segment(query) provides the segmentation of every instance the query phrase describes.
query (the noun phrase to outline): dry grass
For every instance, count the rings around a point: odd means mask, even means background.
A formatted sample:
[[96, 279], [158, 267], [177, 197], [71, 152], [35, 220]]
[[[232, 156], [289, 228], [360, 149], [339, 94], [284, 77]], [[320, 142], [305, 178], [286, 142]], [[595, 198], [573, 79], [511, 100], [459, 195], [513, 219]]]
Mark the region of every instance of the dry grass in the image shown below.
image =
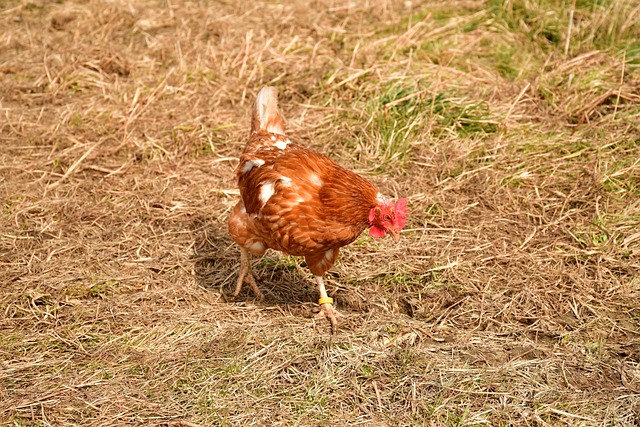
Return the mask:
[[[409, 2], [270, 2], [7, 0], [0, 2], [0, 283], [0, 423], [15, 426], [214, 425], [638, 425], [640, 418], [640, 11], [633, 0]], [[388, 194], [409, 196], [412, 216], [400, 245], [363, 238], [345, 250], [329, 282], [340, 310], [348, 315], [336, 337], [308, 316], [315, 300], [315, 288], [297, 259], [270, 253], [255, 264], [268, 300], [258, 305], [247, 292], [234, 302], [226, 298], [238, 269], [238, 252], [226, 232], [225, 217], [238, 196], [232, 173], [248, 130], [249, 104], [264, 84], [278, 85], [293, 139], [323, 151], [371, 178]]]

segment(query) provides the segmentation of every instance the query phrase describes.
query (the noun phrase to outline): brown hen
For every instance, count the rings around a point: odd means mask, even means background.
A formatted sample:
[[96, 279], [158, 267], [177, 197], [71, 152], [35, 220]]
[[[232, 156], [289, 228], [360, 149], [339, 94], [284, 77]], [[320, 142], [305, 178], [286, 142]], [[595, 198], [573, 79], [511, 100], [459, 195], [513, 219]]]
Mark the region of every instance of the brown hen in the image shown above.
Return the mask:
[[341, 167], [324, 155], [291, 142], [285, 135], [285, 122], [278, 109], [276, 88], [266, 87], [259, 92], [252, 113], [251, 135], [236, 169], [241, 198], [232, 211], [228, 223], [229, 232], [241, 250], [241, 266], [234, 297], [240, 292], [243, 282], [247, 281], [258, 298], [263, 298], [250, 267], [249, 253], [260, 256], [269, 248], [296, 256], [303, 256], [318, 285], [320, 311], [317, 317], [328, 317], [334, 333], [340, 316], [333, 306], [333, 299], [328, 297], [322, 276], [336, 261], [340, 247], [350, 244], [367, 228], [373, 237], [383, 237], [388, 231], [397, 240], [406, 219], [407, 199], [399, 199], [397, 203], [383, 197], [374, 185], [358, 175]]

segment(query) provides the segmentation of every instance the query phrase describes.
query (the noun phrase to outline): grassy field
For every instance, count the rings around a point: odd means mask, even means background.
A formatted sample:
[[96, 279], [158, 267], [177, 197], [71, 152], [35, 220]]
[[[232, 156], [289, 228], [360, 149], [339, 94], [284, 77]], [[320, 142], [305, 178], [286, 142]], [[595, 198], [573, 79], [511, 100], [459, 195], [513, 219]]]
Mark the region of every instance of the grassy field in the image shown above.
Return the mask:
[[[534, 426], [631, 426], [640, 424], [640, 7], [636, 0], [339, 1], [333, 0], [273, 2], [181, 0], [0, 0], [0, 424], [14, 426], [331, 426], [335, 425]], [[254, 264], [267, 300], [258, 303], [247, 289], [234, 301], [229, 296], [239, 268], [239, 252], [226, 231], [226, 217], [239, 197], [233, 172], [249, 131], [249, 108], [258, 90], [265, 84], [277, 86], [292, 140], [317, 149], [375, 182], [386, 195], [410, 199], [410, 218], [399, 244], [362, 237], [344, 250], [327, 284], [345, 318], [335, 336], [329, 334], [328, 323], [310, 318], [318, 295], [302, 260], [271, 252]]]

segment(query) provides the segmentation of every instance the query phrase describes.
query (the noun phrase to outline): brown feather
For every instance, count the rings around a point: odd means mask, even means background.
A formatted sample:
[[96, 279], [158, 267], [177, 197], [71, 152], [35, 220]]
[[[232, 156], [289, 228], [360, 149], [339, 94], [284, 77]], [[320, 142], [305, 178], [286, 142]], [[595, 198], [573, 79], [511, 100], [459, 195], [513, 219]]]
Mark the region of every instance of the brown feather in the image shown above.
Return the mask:
[[[378, 192], [375, 186], [356, 174], [338, 165], [329, 158], [317, 152], [290, 142], [284, 135], [284, 121], [277, 111], [277, 105], [260, 105], [261, 99], [259, 95], [254, 112], [252, 124], [253, 131], [242, 155], [237, 170], [241, 199], [232, 212], [229, 219], [229, 231], [236, 242], [254, 254], [262, 254], [267, 247], [297, 256], [304, 256], [313, 275], [321, 275], [331, 267], [337, 258], [340, 247], [350, 244], [369, 226], [368, 212], [378, 204]], [[260, 94], [269, 99], [272, 93], [263, 89]], [[277, 117], [261, 117], [261, 113], [273, 114], [275, 110]]]

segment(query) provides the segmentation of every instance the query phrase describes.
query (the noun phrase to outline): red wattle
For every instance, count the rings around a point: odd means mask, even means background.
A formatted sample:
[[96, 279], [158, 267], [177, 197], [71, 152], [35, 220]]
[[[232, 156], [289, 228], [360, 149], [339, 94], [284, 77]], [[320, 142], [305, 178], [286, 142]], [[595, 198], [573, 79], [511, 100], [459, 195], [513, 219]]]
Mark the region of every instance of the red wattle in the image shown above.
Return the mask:
[[369, 233], [372, 237], [376, 238], [380, 238], [386, 235], [386, 230], [383, 229], [383, 228], [375, 226], [373, 226], [369, 229]]

